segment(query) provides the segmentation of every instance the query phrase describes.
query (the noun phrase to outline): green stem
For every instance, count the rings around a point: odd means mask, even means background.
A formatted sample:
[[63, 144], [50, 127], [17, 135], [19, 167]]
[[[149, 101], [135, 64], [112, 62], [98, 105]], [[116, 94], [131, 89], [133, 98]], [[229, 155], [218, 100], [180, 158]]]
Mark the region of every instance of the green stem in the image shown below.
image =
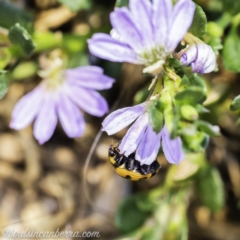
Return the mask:
[[233, 18], [231, 14], [227, 13], [225, 13], [216, 21], [217, 25], [218, 25], [223, 29], [225, 29], [231, 22]]

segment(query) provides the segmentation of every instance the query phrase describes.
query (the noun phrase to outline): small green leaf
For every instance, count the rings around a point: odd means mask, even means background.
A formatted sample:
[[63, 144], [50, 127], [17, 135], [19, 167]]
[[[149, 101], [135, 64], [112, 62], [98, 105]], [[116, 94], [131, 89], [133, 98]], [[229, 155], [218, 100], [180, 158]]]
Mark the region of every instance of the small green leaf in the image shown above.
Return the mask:
[[176, 74], [180, 76], [181, 77], [185, 76], [184, 75], [184, 72], [182, 68], [182, 65], [179, 60], [178, 60], [174, 58], [169, 58], [167, 64], [169, 67], [175, 70]]
[[224, 205], [224, 189], [222, 180], [218, 171], [214, 168], [210, 166], [207, 166], [201, 170], [197, 180], [196, 183], [196, 187], [197, 193], [202, 203], [206, 206], [212, 211], [217, 211], [221, 209]]
[[33, 61], [29, 62], [25, 62], [21, 63], [17, 66], [16, 66], [12, 72], [12, 75], [11, 75], [14, 80], [25, 80], [25, 79], [35, 75], [37, 72], [38, 68], [37, 64]]
[[157, 100], [153, 102], [148, 109], [149, 119], [151, 125], [153, 129], [156, 133], [159, 133], [161, 130], [164, 124], [164, 116], [162, 112], [161, 105], [160, 107], [160, 102]]
[[201, 87], [204, 93], [207, 93], [207, 88], [205, 83], [201, 77], [200, 77], [195, 73], [196, 74], [192, 74], [188, 76], [189, 80], [191, 86]]
[[182, 105], [180, 108], [180, 112], [183, 118], [189, 121], [193, 121], [198, 119], [198, 113], [196, 109], [190, 105]]
[[33, 26], [33, 17], [26, 11], [18, 7], [14, 4], [4, 0], [0, 0], [0, 26], [8, 29], [14, 25], [14, 24], [19, 23], [23, 26], [29, 30], [32, 30]]
[[194, 86], [192, 86], [180, 92], [175, 95], [175, 99], [182, 102], [187, 103], [193, 104], [202, 103], [205, 101], [206, 97], [206, 96], [202, 88]]
[[206, 33], [206, 29], [207, 19], [205, 14], [201, 7], [196, 4], [195, 3], [196, 7], [192, 24], [188, 31], [194, 35], [198, 37], [200, 37], [204, 35]]
[[0, 70], [0, 99], [4, 97], [8, 90], [8, 81], [6, 77], [6, 71], [2, 70]]
[[189, 86], [190, 85], [190, 81], [188, 77], [185, 75], [184, 75], [181, 82], [180, 86]]
[[32, 40], [31, 37], [25, 28], [24, 28], [18, 23], [17, 23], [12, 27], [10, 28], [9, 33], [9, 38], [12, 43], [20, 46], [23, 52], [27, 55], [31, 54], [33, 51], [35, 47], [35, 45]]
[[132, 231], [135, 230], [141, 226], [149, 215], [151, 211], [143, 211], [139, 206], [139, 201], [140, 201], [145, 198], [146, 194], [137, 194], [132, 196], [131, 196], [124, 200], [120, 205], [116, 215], [115, 221], [118, 228], [118, 229], [124, 233], [127, 233]]
[[226, 69], [232, 71], [236, 72], [240, 72], [240, 57], [239, 59], [240, 53], [240, 38], [238, 34], [237, 29], [236, 27], [232, 27], [232, 28], [225, 41], [223, 51], [223, 62]]
[[92, 5], [92, 1], [90, 0], [73, 0], [75, 1], [71, 0], [59, 0], [57, 1], [64, 5], [68, 7], [72, 11], [78, 11], [82, 9], [90, 9]]
[[230, 109], [233, 111], [240, 110], [240, 95], [239, 95], [235, 97], [230, 106]]
[[220, 130], [219, 126], [214, 126], [209, 123], [205, 121], [199, 120], [200, 121], [196, 121], [198, 122], [196, 123], [199, 130], [206, 133], [211, 136], [213, 137], [217, 137], [220, 136]]
[[117, 0], [115, 6], [116, 7], [120, 7], [118, 8], [124, 7], [128, 7], [129, 5], [129, 0]]

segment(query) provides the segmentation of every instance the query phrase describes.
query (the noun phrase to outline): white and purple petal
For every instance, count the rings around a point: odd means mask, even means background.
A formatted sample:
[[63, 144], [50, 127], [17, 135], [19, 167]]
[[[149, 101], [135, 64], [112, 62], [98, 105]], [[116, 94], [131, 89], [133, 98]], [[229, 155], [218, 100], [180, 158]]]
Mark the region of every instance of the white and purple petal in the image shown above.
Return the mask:
[[121, 142], [119, 146], [120, 153], [126, 155], [124, 156], [128, 156], [136, 150], [140, 142], [141, 141], [149, 122], [148, 115], [147, 111], [146, 113], [142, 114], [136, 121], [129, 129], [124, 137]]
[[172, 164], [177, 164], [182, 160], [184, 159], [184, 153], [182, 149], [182, 142], [180, 137], [178, 137], [175, 139], [171, 139], [170, 135], [166, 127], [167, 126], [164, 126], [161, 132], [162, 136], [162, 148], [165, 156], [168, 162]]
[[37, 116], [34, 124], [34, 128], [33, 132], [36, 139], [38, 140], [39, 144], [42, 144], [49, 140], [53, 133], [56, 127], [58, 119], [57, 117], [55, 103], [56, 105], [55, 95], [51, 95], [51, 93], [47, 93], [44, 97], [44, 102], [43, 100], [42, 106]]
[[150, 1], [148, 0], [132, 0], [129, 2], [129, 6], [131, 11], [132, 17], [137, 28], [141, 35], [142, 40], [145, 46], [153, 43], [153, 27], [152, 20], [151, 22], [153, 12], [152, 11], [152, 5]]
[[129, 125], [134, 121], [141, 115], [143, 114], [146, 108], [146, 103], [144, 103], [131, 107], [123, 108], [116, 111], [115, 111], [106, 117], [102, 124], [102, 131], [105, 131], [110, 135], [114, 134], [120, 131]]
[[166, 42], [167, 40], [167, 36], [169, 29], [169, 28], [171, 21], [172, 6], [172, 2], [168, 0], [153, 0], [153, 13], [152, 20], [153, 18], [153, 23], [155, 38], [155, 42], [159, 45], [165, 47]]
[[110, 15], [110, 20], [112, 25], [116, 30], [125, 43], [126, 43], [136, 52], [141, 51], [143, 46], [143, 41], [141, 31], [139, 31], [136, 25], [137, 22], [132, 19], [131, 13], [128, 8], [124, 7], [120, 8], [116, 8]]
[[190, 63], [192, 67], [192, 71], [195, 72], [203, 74], [204, 73], [208, 73], [214, 70], [216, 66], [216, 58], [215, 54], [210, 46], [204, 43], [198, 43], [200, 44], [196, 44], [192, 45], [184, 51], [182, 55], [180, 61], [185, 65], [189, 65]]
[[81, 67], [73, 69], [69, 69], [65, 71], [65, 76], [68, 81], [78, 86], [93, 89], [100, 90], [107, 89], [111, 88], [113, 83], [114, 83], [114, 79], [103, 74], [103, 70], [99, 67], [97, 67], [91, 66], [93, 67], [87, 66], [89, 67]]
[[192, 68], [192, 71], [195, 72], [203, 74], [204, 73], [208, 73], [214, 70], [216, 66], [216, 56], [212, 49], [209, 45], [202, 43], [204, 44], [198, 44], [197, 46], [198, 52], [196, 60], [191, 64]]
[[96, 56], [110, 61], [119, 62], [128, 62], [138, 64], [139, 62], [137, 55], [128, 45], [117, 40], [111, 37], [110, 35], [101, 33], [96, 33], [98, 34], [94, 34], [92, 38], [88, 40], [88, 46], [91, 53]]
[[14, 129], [19, 130], [24, 128], [30, 124], [34, 119], [38, 113], [42, 105], [44, 98], [45, 91], [43, 87], [41, 85], [35, 88], [35, 89], [24, 96], [18, 101], [13, 110], [12, 115], [12, 120], [10, 124], [10, 127]]
[[74, 85], [70, 85], [68, 84], [66, 91], [66, 93], [71, 100], [83, 110], [91, 115], [100, 117], [107, 113], [109, 110], [107, 101], [101, 95], [101, 94], [94, 90], [89, 89], [75, 86]]
[[138, 146], [135, 157], [136, 160], [140, 161], [141, 165], [144, 164], [150, 165], [154, 160], [156, 160], [160, 146], [161, 134], [161, 132], [157, 134], [153, 131], [152, 126], [149, 124], [145, 133], [139, 145]]
[[62, 126], [68, 137], [72, 138], [76, 137], [80, 137], [83, 133], [85, 129], [85, 122], [81, 113], [76, 105], [64, 94], [59, 94], [58, 98], [57, 109], [58, 116]]
[[193, 19], [195, 8], [195, 4], [190, 0], [178, 0], [176, 4], [174, 6], [172, 14], [172, 19], [171, 23], [169, 27], [168, 35], [166, 45], [167, 50], [170, 52], [174, 51], [174, 50], [182, 39], [188, 30], [191, 25]]

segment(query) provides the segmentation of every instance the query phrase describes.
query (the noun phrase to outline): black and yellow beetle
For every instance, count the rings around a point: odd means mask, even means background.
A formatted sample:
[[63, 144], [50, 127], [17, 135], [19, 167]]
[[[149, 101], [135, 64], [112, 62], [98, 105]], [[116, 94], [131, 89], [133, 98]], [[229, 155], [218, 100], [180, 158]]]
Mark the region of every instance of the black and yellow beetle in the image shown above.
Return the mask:
[[137, 181], [151, 178], [152, 177], [159, 171], [160, 167], [160, 165], [156, 159], [151, 165], [140, 165], [140, 162], [135, 159], [135, 153], [133, 153], [127, 157], [122, 154], [120, 154], [118, 147], [118, 143], [110, 146], [109, 151], [109, 159], [110, 163], [114, 166], [116, 173], [122, 177], [133, 181]]

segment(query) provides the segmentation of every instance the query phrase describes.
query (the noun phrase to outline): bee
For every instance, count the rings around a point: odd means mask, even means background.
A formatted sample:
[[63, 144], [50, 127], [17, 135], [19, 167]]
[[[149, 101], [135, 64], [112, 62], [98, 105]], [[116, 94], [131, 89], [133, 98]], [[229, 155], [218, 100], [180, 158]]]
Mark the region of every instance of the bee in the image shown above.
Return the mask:
[[127, 157], [122, 154], [120, 154], [118, 147], [118, 143], [110, 146], [108, 154], [110, 163], [112, 164], [115, 169], [116, 173], [122, 177], [133, 181], [136, 181], [148, 179], [152, 177], [159, 171], [160, 167], [160, 165], [157, 160], [153, 161], [151, 165], [144, 165], [146, 164], [141, 165], [140, 162], [135, 159], [135, 153], [131, 154]]

